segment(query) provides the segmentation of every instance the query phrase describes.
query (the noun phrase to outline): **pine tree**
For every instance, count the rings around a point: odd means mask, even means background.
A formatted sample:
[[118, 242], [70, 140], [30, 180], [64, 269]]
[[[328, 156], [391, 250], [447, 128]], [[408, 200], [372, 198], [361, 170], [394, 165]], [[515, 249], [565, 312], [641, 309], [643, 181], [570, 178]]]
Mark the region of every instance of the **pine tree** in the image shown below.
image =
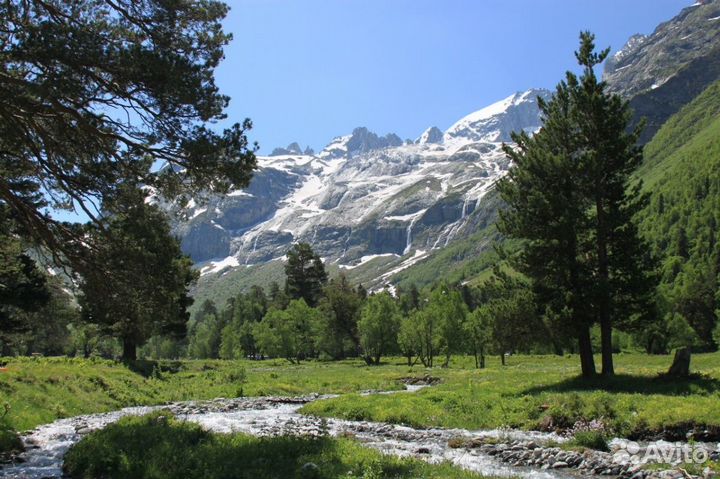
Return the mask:
[[590, 328], [595, 319], [589, 306], [591, 271], [582, 261], [583, 248], [587, 240], [587, 224], [586, 211], [589, 205], [577, 187], [576, 180], [579, 174], [579, 166], [574, 160], [575, 152], [580, 149], [571, 118], [571, 105], [569, 87], [562, 81], [557, 87], [552, 99], [547, 102], [538, 97], [538, 102], [543, 114], [543, 128], [532, 137], [523, 132], [513, 135], [516, 147], [505, 146], [505, 153], [515, 162], [506, 177], [499, 181], [497, 187], [508, 208], [500, 213], [499, 229], [506, 235], [525, 240], [521, 253], [513, 262], [515, 267], [531, 279], [535, 296], [546, 312], [556, 318], [556, 325], [577, 339], [583, 376], [592, 376], [596, 373], [590, 336]]
[[[11, 210], [19, 227], [17, 232], [55, 253], [55, 260], [74, 264], [95, 259], [72, 244], [82, 241], [83, 231], [54, 220], [45, 206], [68, 210], [78, 207], [98, 225], [105, 219], [94, 210], [130, 179], [153, 188], [160, 194], [173, 199], [182, 194], [207, 190], [218, 191], [247, 184], [257, 161], [245, 135], [251, 123], [236, 124], [219, 134], [205, 127], [207, 123], [222, 119], [230, 98], [218, 93], [213, 72], [223, 57], [223, 48], [232, 37], [223, 32], [221, 22], [229, 10], [225, 4], [212, 0], [199, 2], [115, 0], [111, 1], [79, 0], [30, 0], [0, 3], [0, 98], [0, 203]], [[151, 168], [157, 161], [166, 167], [159, 170]]]
[[323, 298], [319, 303], [319, 307], [323, 314], [318, 341], [318, 347], [334, 359], [343, 359], [348, 352], [354, 355], [359, 354], [360, 346], [357, 324], [359, 319], [359, 314], [365, 298], [361, 287], [353, 288], [345, 275], [341, 274], [337, 279], [330, 280], [324, 289]]
[[632, 313], [642, 314], [650, 308], [651, 296], [657, 283], [653, 274], [654, 264], [647, 254], [648, 248], [639, 236], [633, 219], [647, 199], [640, 195], [641, 184], [631, 184], [631, 175], [642, 162], [642, 148], [637, 144], [642, 128], [642, 122], [631, 131], [627, 131], [633, 117], [629, 104], [618, 95], [608, 93], [604, 82], [599, 81], [594, 72], [595, 66], [603, 62], [610, 49], [595, 54], [594, 36], [587, 31], [580, 34], [581, 45], [576, 57], [584, 72], [578, 79], [571, 72], [567, 75], [576, 132], [580, 137], [581, 149], [577, 151], [575, 160], [581, 165], [581, 175], [578, 179], [583, 195], [590, 201], [590, 242], [586, 256], [594, 263], [593, 299], [601, 332], [602, 374], [614, 375], [612, 352], [612, 324], [627, 320]]
[[21, 313], [25, 312], [36, 311], [47, 304], [50, 298], [46, 275], [40, 270], [33, 259], [26, 254], [22, 243], [13, 232], [12, 222], [8, 216], [8, 211], [0, 206], [0, 340], [6, 347], [10, 342], [10, 335], [17, 332], [27, 330], [30, 325], [23, 320]]
[[595, 374], [589, 335], [589, 326], [599, 321], [601, 332], [602, 374], [613, 374], [612, 345], [612, 324], [629, 324], [633, 315], [652, 320], [645, 312], [649, 309], [655, 282], [654, 265], [632, 219], [643, 204], [639, 185], [631, 185], [631, 175], [642, 160], [642, 150], [636, 145], [641, 126], [628, 133], [631, 114], [628, 104], [619, 97], [606, 92], [604, 83], [595, 76], [594, 67], [606, 59], [609, 49], [596, 54], [593, 34], [582, 32], [576, 58], [584, 70], [580, 78], [569, 71], [549, 102], [539, 101], [543, 116], [543, 128], [532, 138], [525, 134], [513, 135], [518, 147], [505, 146], [505, 150], [516, 165], [499, 185], [500, 194], [510, 207], [502, 216], [501, 228], [506, 234], [526, 240], [518, 265], [533, 281], [536, 296], [547, 312], [562, 327], [574, 332], [578, 339], [583, 376]]
[[309, 244], [305, 243], [297, 243], [291, 248], [287, 254], [288, 259], [285, 266], [286, 280], [285, 291], [291, 299], [304, 299], [307, 304], [312, 307], [316, 306], [322, 295], [322, 291], [328, 279], [322, 259], [314, 252]]
[[158, 207], [145, 202], [145, 195], [140, 189], [125, 187], [113, 201], [106, 202], [105, 207], [109, 219], [107, 230], [101, 230], [89, 223], [86, 228], [85, 242], [94, 259], [81, 272], [81, 303], [86, 322], [100, 325], [123, 342], [123, 360], [135, 360], [137, 348], [154, 335], [182, 338], [187, 334], [186, 324], [189, 318], [187, 309], [193, 302], [188, 293], [190, 284], [197, 278], [197, 272], [193, 270], [191, 260], [181, 252], [178, 240], [172, 236], [164, 214]]

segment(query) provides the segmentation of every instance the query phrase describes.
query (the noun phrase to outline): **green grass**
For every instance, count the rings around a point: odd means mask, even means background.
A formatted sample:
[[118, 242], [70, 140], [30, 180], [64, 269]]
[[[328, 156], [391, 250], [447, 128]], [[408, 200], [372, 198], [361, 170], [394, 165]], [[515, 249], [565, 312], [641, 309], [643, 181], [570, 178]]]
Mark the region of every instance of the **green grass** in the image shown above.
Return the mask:
[[99, 359], [53, 358], [4, 358], [0, 363], [6, 363], [7, 372], [0, 372], [0, 406], [6, 402], [11, 408], [5, 420], [7, 425], [17, 430], [25, 430], [60, 418], [95, 412], [112, 411], [126, 406], [159, 404], [170, 401], [224, 397], [280, 395], [291, 396], [314, 392], [340, 394], [371, 389], [388, 390], [403, 388], [396, 378], [402, 376], [396, 368], [368, 368], [361, 360], [332, 362], [304, 362], [299, 365], [292, 365], [283, 360], [251, 361], [161, 361], [157, 366], [152, 362], [138, 362], [130, 368], [123, 363]]
[[573, 439], [565, 444], [573, 448], [584, 448], [608, 452], [610, 449], [608, 443], [608, 439], [604, 433], [597, 431], [580, 431], [575, 433]]
[[293, 437], [257, 438], [245, 435], [211, 434], [194, 424], [179, 421], [165, 412], [139, 417], [129, 417], [89, 435], [71, 449], [65, 459], [65, 470], [71, 478], [140, 479], [214, 479], [225, 478], [244, 479], [296, 478], [301, 479], [360, 478], [369, 479], [392, 478], [475, 478], [480, 477], [446, 464], [431, 465], [415, 460], [394, 458], [366, 448], [347, 438], [333, 439], [328, 437], [308, 438]]
[[[692, 369], [700, 375], [688, 380], [668, 380], [657, 377], [671, 364], [671, 357], [622, 354], [616, 356], [617, 377], [609, 380], [584, 381], [578, 378], [578, 357], [536, 356], [511, 356], [504, 368], [496, 357], [488, 357], [488, 369], [474, 370], [471, 357], [454, 357], [449, 368], [407, 368], [404, 358], [388, 358], [378, 367], [368, 367], [360, 360], [332, 362], [306, 362], [293, 366], [282, 360], [252, 361], [190, 361], [153, 363], [140, 361], [131, 368], [115, 361], [60, 358], [5, 358], [7, 372], [0, 373], [0, 404], [7, 403], [10, 409], [3, 421], [7, 427], [20, 431], [64, 417], [119, 409], [126, 406], [159, 404], [170, 401], [223, 397], [281, 395], [292, 396], [314, 392], [348, 394], [340, 398], [312, 403], [303, 408], [305, 412], [323, 416], [384, 421], [423, 427], [438, 426], [475, 429], [505, 426], [533, 429], [544, 426], [571, 427], [576, 421], [602, 418], [613, 433], [628, 436], [661, 430], [666, 427], [685, 428], [692, 424], [720, 427], [720, 353], [693, 355]], [[401, 389], [400, 377], [427, 375], [441, 378], [442, 384], [415, 393], [385, 396], [360, 396], [359, 391]]]
[[602, 420], [611, 433], [633, 437], [670, 428], [686, 429], [692, 425], [720, 427], [720, 353], [693, 356], [693, 369], [703, 374], [688, 380], [665, 379], [657, 376], [669, 366], [671, 357], [624, 354], [616, 356], [617, 377], [608, 380], [600, 378], [590, 381], [578, 379], [578, 357], [518, 356], [509, 358], [507, 367], [501, 367], [497, 358], [492, 358], [486, 370], [459, 369], [433, 370], [432, 374], [442, 376], [444, 384], [414, 394], [387, 396], [370, 396], [350, 395], [305, 405], [303, 413], [357, 420], [370, 420], [404, 424], [419, 427], [439, 426], [452, 428], [483, 429], [510, 427], [526, 429], [570, 428], [578, 421]]

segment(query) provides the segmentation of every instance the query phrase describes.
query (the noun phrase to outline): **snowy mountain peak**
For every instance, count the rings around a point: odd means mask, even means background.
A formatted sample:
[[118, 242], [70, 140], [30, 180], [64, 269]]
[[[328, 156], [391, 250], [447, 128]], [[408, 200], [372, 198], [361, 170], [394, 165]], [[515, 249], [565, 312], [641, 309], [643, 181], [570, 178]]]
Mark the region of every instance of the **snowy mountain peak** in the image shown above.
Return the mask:
[[546, 99], [550, 97], [550, 92], [543, 89], [533, 89], [523, 92], [519, 92], [493, 104], [470, 114], [458, 121], [447, 130], [444, 135], [444, 141], [449, 142], [460, 140], [482, 142], [493, 142], [510, 141], [510, 132], [519, 130], [534, 131], [540, 127], [540, 115], [537, 100], [538, 95]]
[[[510, 96], [505, 100], [466, 117], [444, 135], [437, 127], [428, 128], [416, 142], [405, 143], [395, 134], [379, 135], [363, 127], [356, 128], [348, 135], [337, 137], [318, 154], [305, 154], [297, 144], [290, 144], [276, 155], [258, 157], [258, 167], [248, 188], [213, 197], [205, 204], [189, 204], [184, 209], [184, 220], [175, 225], [175, 233], [182, 238], [182, 249], [200, 263], [203, 275], [222, 275], [230, 269], [264, 265], [283, 257], [293, 242], [306, 240], [325, 260], [348, 269], [384, 264], [376, 280], [387, 281], [394, 274], [423, 259], [433, 250], [445, 247], [456, 239], [469, 235], [492, 216], [494, 203], [484, 204], [484, 198], [495, 182], [507, 172], [509, 161], [500, 147], [500, 142], [509, 140], [511, 131], [534, 131], [541, 125], [536, 96], [550, 94], [538, 89]], [[443, 143], [449, 136], [453, 143]]]
[[350, 157], [355, 155], [390, 147], [398, 147], [403, 145], [404, 143], [400, 137], [393, 133], [389, 133], [384, 136], [380, 136], [364, 127], [356, 127], [351, 134], [335, 138], [330, 144], [326, 146], [318, 156], [322, 158], [331, 158]]
[[437, 144], [443, 142], [443, 133], [440, 129], [435, 126], [433, 126], [424, 131], [416, 141], [415, 143], [420, 144]]
[[296, 155], [302, 155], [303, 151], [300, 146], [297, 142], [291, 142], [287, 147], [283, 148], [275, 148], [269, 156]]

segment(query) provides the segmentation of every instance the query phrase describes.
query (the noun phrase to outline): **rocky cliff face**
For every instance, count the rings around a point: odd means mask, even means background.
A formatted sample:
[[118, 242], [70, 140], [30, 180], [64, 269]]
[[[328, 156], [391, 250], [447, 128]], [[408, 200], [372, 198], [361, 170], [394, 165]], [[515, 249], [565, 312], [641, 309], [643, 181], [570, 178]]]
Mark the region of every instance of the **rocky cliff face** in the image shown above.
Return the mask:
[[609, 85], [609, 89], [629, 99], [638, 120], [643, 117], [647, 119], [647, 124], [641, 140], [645, 144], [667, 119], [701, 92], [711, 83], [720, 77], [720, 0], [709, 0], [683, 9], [680, 14], [671, 20], [659, 25], [651, 35], [634, 35], [627, 44], [606, 62], [604, 76]]
[[394, 134], [380, 136], [363, 128], [357, 128], [349, 135], [338, 137], [318, 154], [305, 154], [296, 143], [277, 150], [271, 156], [259, 158], [259, 167], [249, 188], [210, 198], [205, 202], [193, 201], [182, 210], [175, 209], [175, 231], [182, 239], [183, 249], [199, 264], [204, 275], [216, 274], [230, 267], [260, 264], [282, 258], [294, 241], [307, 241], [329, 262], [348, 269], [382, 256], [395, 268], [407, 266], [476, 228], [478, 221], [487, 222], [495, 212], [484, 212], [482, 199], [494, 182], [506, 172], [509, 164], [501, 148], [501, 143], [509, 141], [511, 131], [536, 131], [541, 124], [537, 96], [549, 97], [549, 91], [531, 90], [515, 95], [463, 118], [445, 132], [433, 127], [428, 129], [414, 142], [405, 143]]

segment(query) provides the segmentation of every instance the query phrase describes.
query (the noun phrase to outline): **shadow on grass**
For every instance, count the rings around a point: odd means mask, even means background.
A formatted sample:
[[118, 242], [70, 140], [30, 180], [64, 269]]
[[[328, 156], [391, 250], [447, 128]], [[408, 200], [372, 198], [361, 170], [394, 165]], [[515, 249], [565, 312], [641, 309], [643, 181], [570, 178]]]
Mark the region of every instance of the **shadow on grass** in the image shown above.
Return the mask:
[[702, 395], [708, 395], [720, 391], [720, 380], [705, 375], [695, 374], [687, 378], [678, 378], [661, 375], [653, 377], [637, 375], [618, 374], [612, 377], [597, 376], [592, 378], [584, 378], [580, 376], [567, 379], [554, 384], [535, 386], [524, 390], [522, 394], [531, 395], [548, 392], [560, 393], [586, 391], [602, 391], [624, 393], [657, 394], [661, 395], [678, 396], [691, 394]]

